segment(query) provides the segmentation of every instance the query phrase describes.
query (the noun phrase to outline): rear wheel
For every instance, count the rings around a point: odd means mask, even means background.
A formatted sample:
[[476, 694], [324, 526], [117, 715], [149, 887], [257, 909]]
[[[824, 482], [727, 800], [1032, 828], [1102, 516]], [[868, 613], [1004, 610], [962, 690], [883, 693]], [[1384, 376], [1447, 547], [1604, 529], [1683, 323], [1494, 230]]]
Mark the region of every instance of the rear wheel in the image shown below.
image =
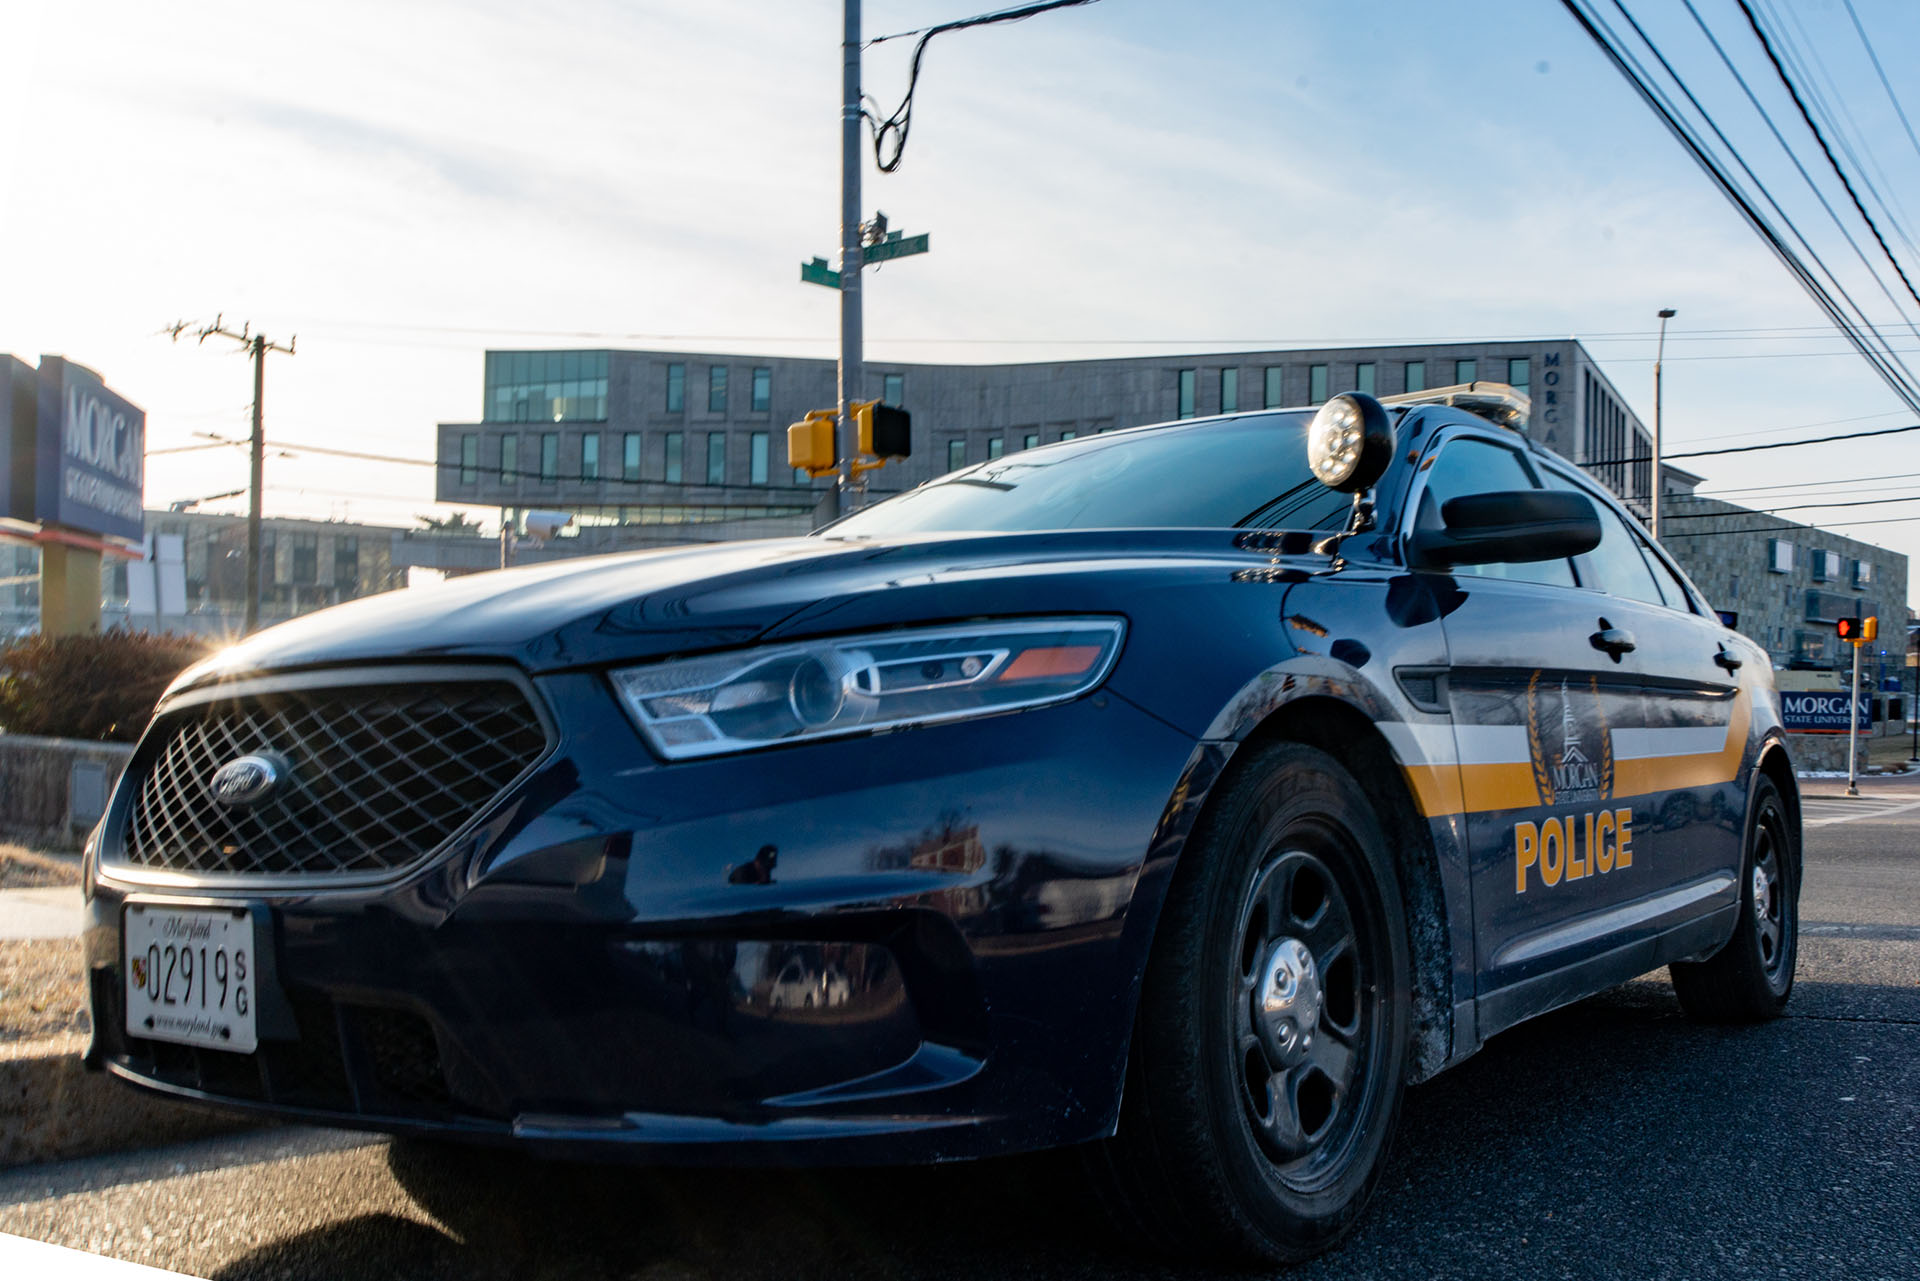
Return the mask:
[[1796, 962], [1800, 873], [1797, 842], [1792, 838], [1786, 808], [1773, 781], [1761, 775], [1756, 783], [1743, 863], [1740, 910], [1732, 937], [1718, 953], [1702, 962], [1676, 962], [1669, 967], [1677, 996], [1688, 1016], [1707, 1022], [1750, 1022], [1776, 1017], [1783, 1012], [1791, 992]]
[[1252, 749], [1185, 854], [1169, 896], [1141, 997], [1118, 1136], [1095, 1149], [1091, 1162], [1117, 1218], [1170, 1252], [1243, 1262], [1296, 1261], [1329, 1247], [1353, 1225], [1379, 1176], [1402, 1098], [1410, 1020], [1410, 963], [1397, 876], [1363, 789], [1331, 756], [1296, 743]]

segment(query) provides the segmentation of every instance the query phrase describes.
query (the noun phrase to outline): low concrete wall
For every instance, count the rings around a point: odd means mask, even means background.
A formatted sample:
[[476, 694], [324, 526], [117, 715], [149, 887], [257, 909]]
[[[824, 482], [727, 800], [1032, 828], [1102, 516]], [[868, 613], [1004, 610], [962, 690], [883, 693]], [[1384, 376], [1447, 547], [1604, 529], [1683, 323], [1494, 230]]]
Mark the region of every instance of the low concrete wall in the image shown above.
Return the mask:
[[0, 833], [44, 848], [77, 850], [105, 810], [108, 798], [134, 751], [131, 745], [0, 733]]

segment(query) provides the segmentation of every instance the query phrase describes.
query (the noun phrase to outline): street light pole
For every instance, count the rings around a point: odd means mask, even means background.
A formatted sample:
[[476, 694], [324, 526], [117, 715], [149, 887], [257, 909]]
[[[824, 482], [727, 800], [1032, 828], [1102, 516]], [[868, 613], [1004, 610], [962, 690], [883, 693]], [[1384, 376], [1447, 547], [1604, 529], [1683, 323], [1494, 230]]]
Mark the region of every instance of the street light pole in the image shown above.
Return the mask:
[[852, 403], [861, 396], [863, 377], [863, 353], [860, 130], [863, 120], [861, 97], [861, 0], [844, 0], [842, 140], [842, 207], [840, 283], [841, 307], [841, 341], [838, 388], [836, 514], [844, 516], [851, 510], [853, 476], [852, 459], [856, 445]]
[[1660, 509], [1662, 485], [1661, 467], [1662, 439], [1662, 368], [1667, 321], [1676, 316], [1676, 308], [1659, 309], [1660, 328], [1654, 375], [1654, 389], [1655, 397], [1652, 454], [1652, 492], [1650, 501], [1651, 533], [1656, 542], [1660, 537]]

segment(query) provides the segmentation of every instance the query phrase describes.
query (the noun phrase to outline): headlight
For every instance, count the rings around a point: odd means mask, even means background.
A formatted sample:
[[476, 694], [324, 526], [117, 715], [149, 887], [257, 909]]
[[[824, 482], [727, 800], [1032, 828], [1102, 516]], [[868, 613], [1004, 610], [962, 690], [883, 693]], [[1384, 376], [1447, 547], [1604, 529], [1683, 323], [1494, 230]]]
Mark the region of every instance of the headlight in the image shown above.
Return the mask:
[[710, 756], [782, 743], [927, 724], [1057, 703], [1085, 694], [1105, 678], [1119, 652], [1124, 625], [1117, 619], [1073, 618], [1011, 621], [970, 626], [888, 632], [771, 647], [623, 669], [611, 673], [615, 689], [654, 749], [669, 760]]

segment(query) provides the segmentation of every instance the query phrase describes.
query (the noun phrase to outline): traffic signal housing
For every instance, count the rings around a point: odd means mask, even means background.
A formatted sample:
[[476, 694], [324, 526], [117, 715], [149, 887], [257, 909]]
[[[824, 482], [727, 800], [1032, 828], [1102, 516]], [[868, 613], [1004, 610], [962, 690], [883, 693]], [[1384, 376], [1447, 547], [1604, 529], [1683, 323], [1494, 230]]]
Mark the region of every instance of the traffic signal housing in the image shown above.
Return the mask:
[[906, 410], [877, 401], [854, 402], [854, 414], [857, 430], [857, 455], [886, 459], [909, 457], [911, 452], [910, 415]]
[[1837, 620], [1835, 626], [1836, 636], [1841, 640], [1858, 645], [1873, 641], [1877, 638], [1877, 616], [1856, 616]]
[[804, 419], [790, 425], [787, 430], [787, 443], [790, 466], [806, 472], [809, 476], [816, 477], [837, 471], [838, 463], [835, 441], [836, 409], [808, 411]]

